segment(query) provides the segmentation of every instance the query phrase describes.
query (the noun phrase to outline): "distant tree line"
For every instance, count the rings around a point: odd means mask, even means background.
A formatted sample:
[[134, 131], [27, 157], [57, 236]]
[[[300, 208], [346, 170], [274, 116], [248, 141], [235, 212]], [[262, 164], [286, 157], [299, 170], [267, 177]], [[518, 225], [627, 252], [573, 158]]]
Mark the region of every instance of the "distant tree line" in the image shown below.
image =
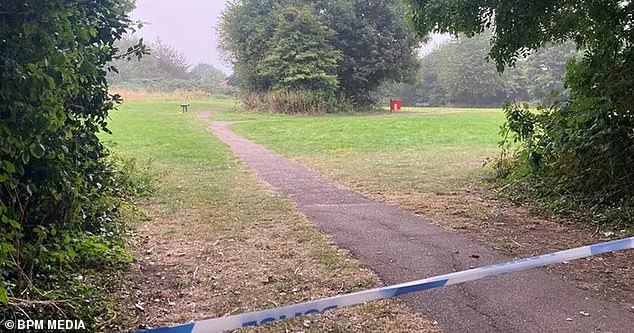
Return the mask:
[[416, 72], [418, 64], [416, 51], [418, 43], [404, 19], [404, 8], [399, 0], [372, 1], [354, 0], [329, 1], [287, 0], [238, 0], [231, 3], [223, 15], [219, 29], [221, 46], [234, 66], [234, 70], [239, 78], [245, 102], [254, 96], [253, 105], [261, 105], [281, 112], [330, 112], [353, 106], [366, 106], [375, 103], [371, 93], [385, 82], [390, 81], [402, 82], [411, 74]]
[[[109, 71], [107, 78], [111, 86], [136, 90], [163, 92], [177, 90], [186, 90], [217, 91], [219, 84], [227, 79], [226, 74], [209, 64], [202, 63], [192, 67], [188, 63], [184, 55], [173, 47], [164, 43], [159, 39], [152, 42], [147, 43], [148, 54], [140, 59], [114, 59], [111, 64], [115, 66], [117, 71]], [[126, 49], [139, 43], [140, 39], [133, 35], [128, 35], [116, 43], [120, 49]]]
[[441, 46], [422, 58], [417, 83], [400, 85], [389, 90], [388, 97], [401, 97], [406, 105], [412, 106], [417, 105], [500, 106], [511, 100], [526, 101], [537, 103], [547, 102], [553, 99], [564, 100], [568, 94], [564, 86], [564, 77], [567, 61], [580, 55], [574, 44], [569, 42], [554, 45], [535, 51], [525, 58], [519, 59], [513, 68], [508, 69], [502, 73], [498, 72], [494, 63], [487, 60], [490, 47], [490, 34], [485, 33], [470, 38], [462, 36]]

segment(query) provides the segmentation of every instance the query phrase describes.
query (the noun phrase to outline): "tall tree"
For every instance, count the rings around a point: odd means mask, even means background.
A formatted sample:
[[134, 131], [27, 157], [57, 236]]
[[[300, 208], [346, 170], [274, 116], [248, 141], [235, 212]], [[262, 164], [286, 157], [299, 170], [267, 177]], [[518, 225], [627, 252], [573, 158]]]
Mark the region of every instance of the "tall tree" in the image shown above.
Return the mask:
[[259, 75], [274, 83], [272, 89], [283, 90], [293, 90], [302, 89], [333, 92], [337, 89], [338, 83], [336, 74], [337, 64], [341, 58], [341, 54], [328, 41], [335, 33], [324, 25], [316, 14], [315, 9], [307, 6], [300, 7], [290, 6], [281, 10], [277, 18], [277, 24], [265, 57], [258, 65]]
[[431, 61], [434, 65], [434, 71], [446, 95], [447, 102], [451, 104], [466, 105], [501, 105], [513, 94], [506, 80], [496, 71], [494, 66], [488, 63], [486, 59], [488, 44], [485, 38], [461, 38], [445, 45], [428, 56], [426, 60]]
[[564, 80], [567, 63], [569, 60], [580, 58], [580, 54], [576, 49], [574, 43], [570, 42], [565, 42], [559, 45], [545, 47], [533, 52], [525, 59], [519, 60], [517, 64], [517, 68], [526, 80], [527, 95], [533, 100], [546, 103], [551, 100], [553, 92], [560, 94], [557, 98], [564, 99], [568, 98], [568, 92], [564, 85]]
[[240, 78], [242, 86], [246, 91], [267, 92], [275, 85], [271, 76], [263, 76], [258, 69], [268, 51], [262, 48], [273, 46], [270, 42], [275, 33], [276, 13], [287, 5], [313, 5], [321, 21], [331, 30], [335, 32], [328, 42], [343, 55], [337, 66], [338, 92], [354, 100], [359, 104], [371, 104], [370, 92], [386, 81], [403, 81], [416, 73], [417, 59], [416, 50], [418, 43], [403, 19], [404, 10], [399, 0], [373, 0], [369, 1], [357, 0], [327, 1], [289, 0], [237, 0], [224, 12], [220, 27], [221, 45], [234, 65], [234, 70]]
[[494, 64], [487, 60], [490, 34], [485, 33], [469, 38], [463, 36], [456, 38], [427, 54], [422, 58], [418, 84], [404, 87], [403, 100], [409, 104], [422, 103], [437, 105], [452, 104], [475, 106], [500, 106], [512, 100], [539, 102], [550, 100], [553, 92], [559, 93], [559, 98], [567, 96], [563, 85], [564, 73], [567, 61], [576, 55], [574, 47], [571, 43], [546, 47], [518, 61], [517, 66], [502, 73], [497, 72]]
[[[179, 52], [173, 47], [163, 43], [159, 38], [147, 45], [147, 54], [143, 57], [139, 59], [128, 59], [124, 58], [114, 59], [111, 63], [118, 71], [108, 73], [108, 79], [110, 83], [118, 84], [146, 79], [158, 79], [162, 78], [183, 79], [190, 79], [189, 66], [183, 54]], [[120, 40], [116, 44], [118, 48], [124, 50], [138, 44], [142, 40], [133, 35], [126, 35]]]
[[419, 43], [403, 19], [405, 12], [400, 0], [355, 0], [327, 1], [323, 0], [316, 3], [317, 8], [331, 29], [337, 32], [332, 44], [343, 53], [343, 59], [338, 68], [338, 74], [341, 88], [344, 94], [362, 105], [372, 103], [370, 93], [385, 82], [403, 82], [412, 80], [416, 75], [418, 67], [418, 49]]
[[274, 14], [276, 10], [280, 8], [280, 0], [264, 0], [260, 1], [250, 0], [236, 0], [229, 3], [222, 15], [218, 29], [219, 35], [219, 46], [223, 50], [228, 61], [232, 63], [234, 72], [240, 80], [241, 89], [245, 92], [266, 92], [273, 84], [267, 79], [258, 74], [258, 63], [263, 60], [267, 45], [273, 34], [275, 22]]

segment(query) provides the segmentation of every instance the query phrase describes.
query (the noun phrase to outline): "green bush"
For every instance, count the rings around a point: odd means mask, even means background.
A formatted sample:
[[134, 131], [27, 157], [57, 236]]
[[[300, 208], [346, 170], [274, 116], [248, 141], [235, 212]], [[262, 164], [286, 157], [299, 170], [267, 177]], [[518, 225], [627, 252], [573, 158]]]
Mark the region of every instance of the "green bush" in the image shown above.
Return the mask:
[[[103, 269], [130, 260], [123, 247], [125, 229], [119, 217], [132, 197], [145, 190], [136, 188], [132, 178], [117, 169], [118, 162], [108, 159], [108, 152], [96, 136], [100, 132], [108, 132], [108, 114], [120, 100], [118, 96], [109, 96], [106, 78], [107, 64], [118, 52], [114, 42], [131, 29], [131, 22], [125, 14], [131, 9], [130, 1], [102, 0], [97, 3], [78, 0], [35, 1], [11, 0], [0, 3], [0, 82], [0, 222], [0, 305], [0, 316], [36, 316], [43, 311], [64, 310], [70, 318], [88, 313], [97, 319], [101, 304], [89, 303], [91, 296], [86, 294], [92, 287], [76, 279], [87, 268]], [[142, 55], [143, 47], [129, 49], [127, 55]]]
[[[609, 225], [616, 228], [634, 228], [634, 118], [627, 112], [620, 114], [613, 108], [604, 108], [602, 100], [598, 99], [587, 105], [567, 103], [563, 105], [554, 104], [547, 108], [541, 106], [533, 112], [528, 104], [510, 103], [505, 108], [507, 123], [502, 127], [504, 154], [495, 164], [499, 179], [505, 184], [506, 193], [517, 199], [535, 201], [540, 206], [554, 212], [587, 220], [599, 225]], [[572, 62], [570, 75], [576, 75], [577, 64]]]
[[[13, 261], [3, 262], [3, 287], [7, 294], [7, 303], [10, 307], [1, 307], [0, 316], [7, 318], [14, 317], [25, 319], [24, 314], [36, 318], [47, 318], [62, 311], [71, 318], [84, 320], [87, 325], [94, 328], [102, 319], [103, 311], [111, 306], [105, 292], [101, 290], [101, 282], [96, 285], [86, 279], [96, 279], [100, 281], [118, 278], [116, 270], [130, 263], [133, 258], [125, 246], [129, 229], [124, 222], [129, 215], [137, 213], [134, 200], [141, 196], [149, 195], [153, 190], [152, 184], [155, 176], [146, 169], [140, 168], [134, 160], [127, 160], [114, 156], [104, 159], [103, 177], [95, 180], [101, 185], [101, 192], [90, 196], [92, 203], [83, 205], [81, 211], [83, 223], [69, 224], [66, 228], [50, 223], [33, 227], [32, 238], [23, 237], [21, 246], [15, 248], [14, 252], [9, 254], [10, 258], [22, 258], [19, 262]], [[29, 230], [22, 225], [18, 230]]]

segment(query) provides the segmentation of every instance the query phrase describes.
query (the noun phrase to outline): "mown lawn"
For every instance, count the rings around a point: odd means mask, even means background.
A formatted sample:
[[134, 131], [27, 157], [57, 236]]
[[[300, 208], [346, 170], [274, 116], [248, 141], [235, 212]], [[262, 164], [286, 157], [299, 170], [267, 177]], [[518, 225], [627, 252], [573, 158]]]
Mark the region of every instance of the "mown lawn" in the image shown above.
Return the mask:
[[[207, 130], [207, 120], [200, 119], [201, 111], [215, 110], [214, 118], [249, 119], [263, 123], [287, 118], [275, 116], [229, 112], [234, 101], [191, 101], [190, 113], [181, 114], [178, 101], [127, 102], [112, 117], [111, 128], [113, 135], [104, 137], [117, 155], [136, 159], [139, 165], [156, 175], [156, 194], [140, 203], [147, 216], [147, 220], [136, 227], [135, 250], [137, 260], [118, 293], [121, 315], [118, 320], [123, 329], [179, 323], [289, 304], [316, 297], [322, 297], [368, 288], [380, 284], [375, 276], [343, 251], [334, 247], [302, 216], [294, 212], [292, 203], [271, 193], [226, 147]], [[384, 301], [266, 327], [259, 331], [331, 331], [336, 332], [365, 331], [438, 332], [434, 326], [396, 301]]]
[[454, 190], [477, 178], [482, 172], [482, 166], [487, 158], [498, 154], [499, 128], [504, 119], [501, 110], [489, 109], [466, 109], [418, 108], [394, 115], [378, 114], [357, 116], [351, 115], [341, 115], [318, 117], [269, 117], [237, 123], [232, 126], [235, 131], [284, 155], [302, 162], [335, 179], [367, 192], [392, 192], [396, 193], [425, 192], [443, 193]]

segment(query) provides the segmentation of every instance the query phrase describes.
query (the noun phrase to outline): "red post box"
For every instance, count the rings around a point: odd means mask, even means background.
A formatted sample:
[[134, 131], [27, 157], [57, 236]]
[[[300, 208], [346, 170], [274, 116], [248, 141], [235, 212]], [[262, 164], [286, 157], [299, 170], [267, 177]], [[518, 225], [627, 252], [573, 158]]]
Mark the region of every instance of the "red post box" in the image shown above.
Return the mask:
[[398, 100], [390, 100], [390, 113], [391, 113], [395, 111], [401, 111], [402, 101]]

